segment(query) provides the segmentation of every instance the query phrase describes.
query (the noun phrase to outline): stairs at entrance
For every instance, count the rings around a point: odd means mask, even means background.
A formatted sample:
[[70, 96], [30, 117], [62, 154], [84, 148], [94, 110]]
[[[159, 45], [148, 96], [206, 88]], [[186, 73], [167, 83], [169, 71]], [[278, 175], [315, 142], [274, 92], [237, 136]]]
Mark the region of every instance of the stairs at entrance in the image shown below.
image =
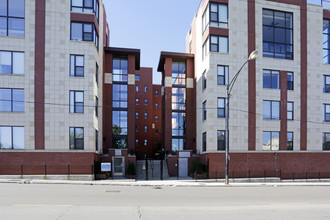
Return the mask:
[[[146, 160], [137, 160], [136, 164], [137, 178], [136, 176], [137, 179], [146, 180], [146, 167], [148, 167], [148, 180], [160, 180], [161, 178], [161, 160], [147, 160], [148, 166], [146, 166]], [[166, 160], [163, 160], [163, 177], [164, 179], [168, 179], [169, 178], [168, 169], [167, 165]]]

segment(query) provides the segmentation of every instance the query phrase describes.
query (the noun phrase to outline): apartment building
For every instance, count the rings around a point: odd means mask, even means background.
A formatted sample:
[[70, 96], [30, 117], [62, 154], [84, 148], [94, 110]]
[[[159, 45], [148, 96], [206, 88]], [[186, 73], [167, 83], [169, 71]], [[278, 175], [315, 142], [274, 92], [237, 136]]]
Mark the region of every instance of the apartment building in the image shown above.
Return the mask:
[[91, 174], [95, 155], [102, 152], [102, 112], [97, 105], [102, 101], [103, 47], [108, 45], [109, 31], [104, 8], [101, 0], [86, 1], [54, 0], [5, 0], [0, 3], [0, 100], [0, 165], [5, 168], [1, 173], [14, 173], [18, 170], [27, 174], [38, 174], [38, 166], [44, 166], [53, 169], [52, 173], [61, 173], [65, 172]]
[[207, 165], [210, 177], [219, 173], [223, 176], [225, 164], [225, 151], [226, 134], [225, 129], [226, 101], [226, 87], [252, 51], [256, 50], [260, 52], [257, 59], [249, 61], [240, 74], [232, 91], [229, 118], [230, 172], [237, 171], [243, 172], [268, 170], [300, 173], [329, 171], [329, 135], [330, 127], [328, 115], [329, 111], [328, 75], [330, 74], [329, 61], [329, 10], [320, 5], [307, 3], [306, 1], [270, 0], [236, 1], [232, 0], [203, 0], [192, 22], [191, 29], [186, 38], [186, 52], [195, 54], [196, 106], [196, 134], [197, 150], [201, 155], [201, 161]]

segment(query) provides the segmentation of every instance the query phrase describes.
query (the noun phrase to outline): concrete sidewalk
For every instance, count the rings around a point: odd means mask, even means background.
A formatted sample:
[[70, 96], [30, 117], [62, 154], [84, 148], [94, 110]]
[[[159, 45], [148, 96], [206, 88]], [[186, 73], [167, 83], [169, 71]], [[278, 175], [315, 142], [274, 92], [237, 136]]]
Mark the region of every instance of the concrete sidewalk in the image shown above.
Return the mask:
[[[28, 184], [60, 184], [83, 185], [98, 185], [121, 186], [137, 186], [160, 187], [229, 187], [224, 184], [224, 179], [218, 180], [214, 180], [210, 179], [204, 180], [194, 180], [190, 179], [186, 180], [172, 180], [174, 179], [166, 180], [152, 180], [148, 181], [142, 180], [124, 179], [104, 180], [84, 181], [62, 180], [56, 180], [34, 179], [0, 179], [0, 183]], [[249, 187], [272, 186], [272, 187], [279, 186], [330, 186], [330, 179], [312, 180], [282, 180], [282, 181], [277, 178], [261, 178], [259, 179], [240, 179], [230, 180], [229, 186], [236, 187]]]

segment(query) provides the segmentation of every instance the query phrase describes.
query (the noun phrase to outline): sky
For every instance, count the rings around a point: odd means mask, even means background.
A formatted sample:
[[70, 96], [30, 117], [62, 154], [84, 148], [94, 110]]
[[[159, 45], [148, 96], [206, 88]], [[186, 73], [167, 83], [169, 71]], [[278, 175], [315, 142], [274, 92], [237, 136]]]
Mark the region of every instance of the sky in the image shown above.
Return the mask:
[[161, 84], [160, 73], [157, 72], [157, 69], [161, 51], [181, 52], [185, 52], [185, 39], [198, 8], [200, 0], [103, 0], [105, 7], [110, 30], [110, 47], [136, 48], [141, 50], [141, 67], [153, 67], [153, 84]]

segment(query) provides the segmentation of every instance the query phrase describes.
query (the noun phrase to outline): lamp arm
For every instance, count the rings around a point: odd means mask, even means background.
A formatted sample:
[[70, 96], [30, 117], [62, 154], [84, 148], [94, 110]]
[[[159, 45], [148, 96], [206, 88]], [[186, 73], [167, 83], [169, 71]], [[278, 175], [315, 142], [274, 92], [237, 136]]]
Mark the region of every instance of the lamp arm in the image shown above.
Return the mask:
[[236, 74], [235, 75], [230, 82], [227, 87], [227, 95], [229, 96], [232, 90], [233, 86], [235, 83], [239, 75], [239, 74], [243, 68], [249, 60], [248, 58], [243, 64]]

